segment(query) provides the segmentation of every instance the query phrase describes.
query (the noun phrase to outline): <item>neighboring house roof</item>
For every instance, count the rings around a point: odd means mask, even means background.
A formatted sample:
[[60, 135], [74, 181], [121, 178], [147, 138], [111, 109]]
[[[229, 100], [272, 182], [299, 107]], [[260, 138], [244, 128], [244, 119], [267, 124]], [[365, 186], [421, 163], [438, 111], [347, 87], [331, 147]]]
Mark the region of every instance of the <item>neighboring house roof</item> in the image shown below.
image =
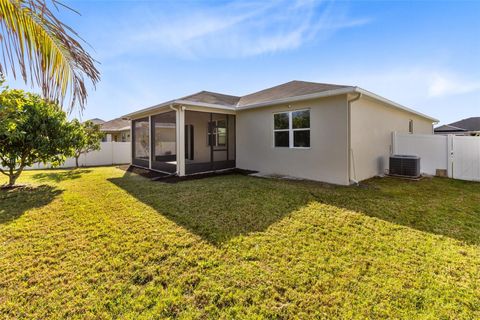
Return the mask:
[[480, 131], [480, 117], [471, 117], [449, 124], [452, 126], [458, 127], [470, 131]]
[[352, 93], [360, 93], [373, 99], [387, 104], [399, 109], [415, 114], [428, 119], [434, 122], [438, 122], [438, 120], [389, 100], [361, 88], [354, 86], [341, 85], [300, 81], [295, 80], [250, 94], [241, 97], [217, 93], [213, 92], [203, 91], [178, 99], [172, 100], [147, 108], [125, 115], [124, 118], [130, 118], [150, 113], [170, 105], [179, 104], [190, 105], [230, 110], [238, 110], [256, 108], [271, 105], [294, 102], [318, 98], [338, 95]]
[[480, 117], [471, 117], [465, 119], [435, 128], [435, 131], [441, 132], [444, 131], [480, 131]]
[[109, 132], [122, 131], [129, 130], [130, 128], [130, 122], [121, 118], [117, 118], [103, 123], [102, 125], [101, 123], [101, 131]]
[[104, 123], [105, 123], [105, 121], [99, 118], [94, 118], [89, 120], [87, 120], [93, 122], [95, 124], [100, 124], [100, 125]]
[[468, 130], [460, 128], [450, 125], [443, 125], [434, 129], [435, 132], [463, 132]]

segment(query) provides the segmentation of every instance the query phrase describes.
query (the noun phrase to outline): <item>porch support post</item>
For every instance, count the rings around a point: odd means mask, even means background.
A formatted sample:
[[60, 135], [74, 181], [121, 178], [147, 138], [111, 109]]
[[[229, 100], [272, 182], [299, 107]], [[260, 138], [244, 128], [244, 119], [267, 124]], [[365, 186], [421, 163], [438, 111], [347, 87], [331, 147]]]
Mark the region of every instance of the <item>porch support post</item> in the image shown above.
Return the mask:
[[134, 128], [134, 121], [132, 120], [130, 120], [130, 141], [131, 139], [130, 148], [130, 156], [131, 160], [130, 162], [131, 166], [133, 164], [134, 154], [133, 155], [134, 150], [134, 146], [135, 142], [133, 134]]
[[177, 124], [177, 134], [176, 145], [177, 153], [176, 157], [177, 163], [177, 171], [180, 176], [185, 176], [185, 118], [185, 107], [180, 105], [177, 109], [176, 126]]

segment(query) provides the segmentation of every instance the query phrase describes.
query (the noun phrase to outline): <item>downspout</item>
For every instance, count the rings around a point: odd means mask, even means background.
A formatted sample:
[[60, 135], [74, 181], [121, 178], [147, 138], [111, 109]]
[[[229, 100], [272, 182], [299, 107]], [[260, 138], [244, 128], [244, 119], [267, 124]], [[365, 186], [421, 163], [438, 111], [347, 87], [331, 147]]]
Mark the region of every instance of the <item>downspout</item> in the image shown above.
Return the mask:
[[[357, 185], [360, 183], [356, 180], [355, 165], [353, 154], [353, 150], [351, 146], [351, 106], [353, 102], [357, 101], [362, 97], [362, 93], [360, 92], [359, 92], [356, 97], [352, 98], [349, 101], [347, 97], [347, 105], [348, 103], [347, 110], [347, 116], [348, 134], [347, 138], [348, 158], [348, 175], [349, 183], [353, 183]], [[352, 164], [353, 166], [353, 179], [352, 176]]]

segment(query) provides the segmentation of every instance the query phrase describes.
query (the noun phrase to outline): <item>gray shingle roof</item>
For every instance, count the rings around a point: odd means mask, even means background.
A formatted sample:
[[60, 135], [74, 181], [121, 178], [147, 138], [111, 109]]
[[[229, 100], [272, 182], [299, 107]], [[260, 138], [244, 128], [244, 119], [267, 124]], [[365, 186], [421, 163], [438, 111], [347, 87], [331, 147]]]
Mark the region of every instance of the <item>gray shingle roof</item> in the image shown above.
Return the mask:
[[127, 118], [145, 116], [160, 108], [164, 108], [172, 104], [188, 104], [188, 102], [199, 105], [202, 103], [210, 105], [231, 109], [253, 108], [273, 104], [283, 103], [287, 100], [292, 101], [305, 100], [330, 94], [360, 93], [398, 108], [421, 116], [429, 119], [433, 122], [438, 122], [438, 120], [408, 108], [363, 89], [353, 86], [319, 83], [294, 80], [280, 85], [242, 96], [236, 96], [206, 91], [202, 91], [182, 98], [168, 101], [128, 114], [123, 117]]
[[452, 123], [448, 125], [451, 126], [463, 129], [469, 131], [480, 131], [480, 117], [471, 117]]
[[231, 106], [235, 106], [239, 101], [240, 97], [236, 96], [222, 94], [213, 92], [206, 91], [202, 91], [197, 93], [190, 95], [180, 99], [181, 100], [185, 100], [195, 102], [223, 105]]
[[241, 97], [206, 91], [202, 91], [180, 99], [188, 101], [215, 104], [233, 106], [242, 106], [293, 97], [299, 96], [331, 90], [345, 88], [351, 88], [351, 86], [337, 85], [333, 84], [317, 83], [293, 80], [289, 82], [246, 95]]
[[316, 93], [337, 89], [347, 88], [351, 88], [351, 86], [309, 82], [295, 80], [280, 85], [269, 88], [250, 94], [241, 97], [238, 106], [242, 106], [270, 101]]

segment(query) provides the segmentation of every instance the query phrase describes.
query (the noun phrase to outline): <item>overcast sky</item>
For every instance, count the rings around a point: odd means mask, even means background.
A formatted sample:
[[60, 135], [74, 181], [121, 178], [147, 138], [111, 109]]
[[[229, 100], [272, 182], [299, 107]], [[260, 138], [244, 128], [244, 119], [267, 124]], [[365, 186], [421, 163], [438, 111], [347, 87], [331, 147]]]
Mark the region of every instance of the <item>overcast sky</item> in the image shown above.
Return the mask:
[[[81, 16], [63, 11], [58, 15], [78, 32], [92, 46], [91, 53], [99, 63], [102, 79], [95, 91], [91, 90], [83, 119], [96, 118], [108, 120], [148, 106], [203, 90], [213, 91], [235, 95], [243, 95], [292, 80], [298, 80], [355, 85], [437, 118], [446, 123], [472, 116], [480, 116], [480, 1], [339, 1], [134, 1], [65, 1], [80, 12]], [[9, 78], [8, 84], [12, 87], [23, 85]]]

